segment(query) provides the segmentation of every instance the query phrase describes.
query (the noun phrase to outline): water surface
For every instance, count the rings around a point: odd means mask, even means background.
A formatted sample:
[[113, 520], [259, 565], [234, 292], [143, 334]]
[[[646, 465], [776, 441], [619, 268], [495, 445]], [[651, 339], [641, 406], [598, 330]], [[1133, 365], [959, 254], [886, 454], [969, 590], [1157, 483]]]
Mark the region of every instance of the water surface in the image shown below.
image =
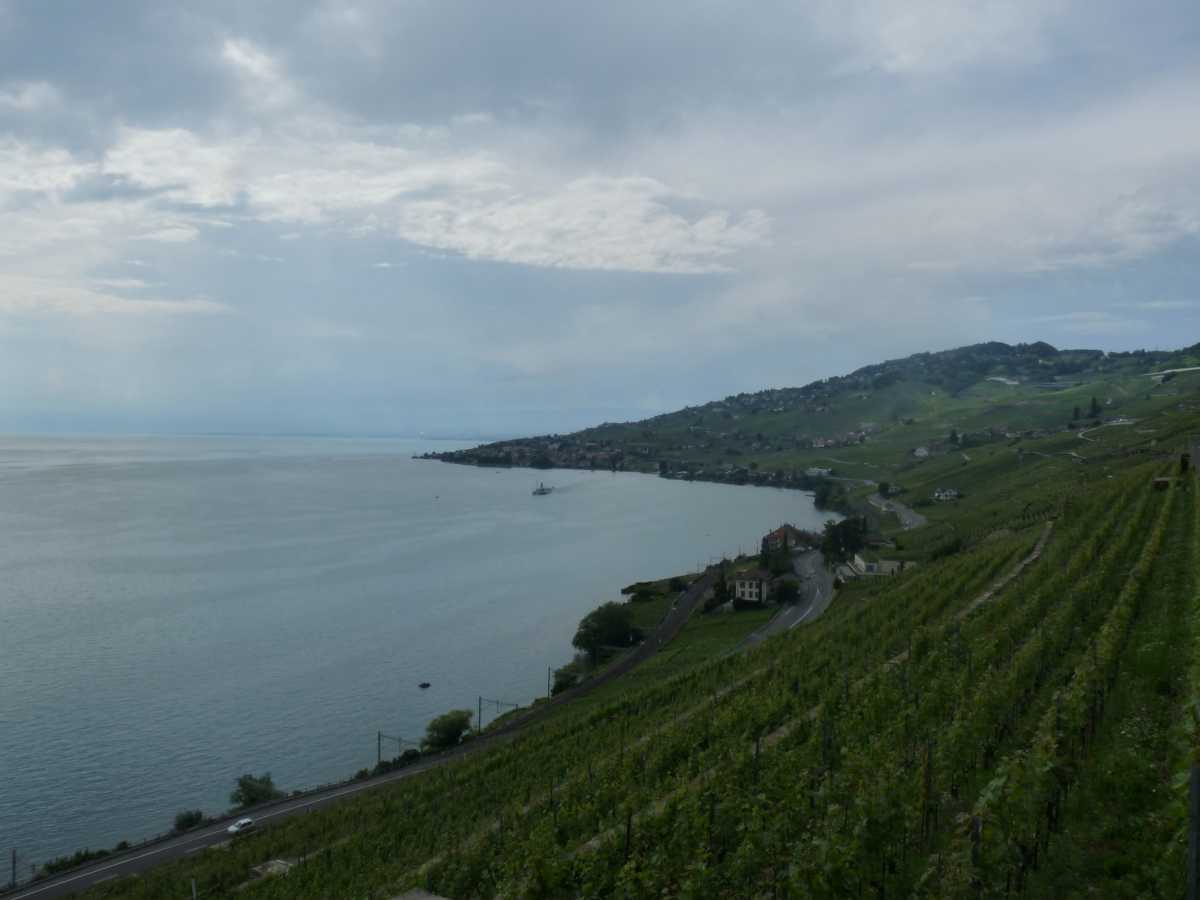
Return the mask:
[[[268, 771], [287, 790], [336, 780], [375, 762], [377, 729], [416, 739], [432, 716], [454, 707], [475, 708], [478, 694], [524, 703], [545, 692], [548, 666], [566, 662], [578, 618], [632, 581], [694, 570], [718, 555], [756, 549], [760, 535], [784, 521], [815, 528], [824, 519], [801, 492], [673, 481], [635, 474], [479, 469], [411, 459], [413, 454], [457, 445], [413, 441], [249, 438], [0, 438], [0, 849], [18, 848], [26, 865], [85, 846], [100, 847], [166, 830], [180, 809], [222, 810], [238, 773]], [[546, 498], [530, 495], [540, 479], [557, 488]]]

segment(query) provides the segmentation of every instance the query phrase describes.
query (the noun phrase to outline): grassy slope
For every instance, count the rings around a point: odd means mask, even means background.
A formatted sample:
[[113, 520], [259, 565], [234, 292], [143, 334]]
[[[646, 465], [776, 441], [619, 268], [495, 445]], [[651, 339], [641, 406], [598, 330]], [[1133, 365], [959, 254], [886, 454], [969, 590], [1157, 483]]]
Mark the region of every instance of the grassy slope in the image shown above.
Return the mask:
[[[966, 499], [926, 509], [930, 526], [901, 534], [902, 552], [924, 560], [922, 567], [899, 578], [860, 583], [844, 591], [823, 619], [729, 659], [712, 659], [754, 625], [747, 618], [701, 618], [688, 624], [683, 644], [507, 747], [248, 838], [230, 851], [208, 852], [134, 880], [104, 885], [92, 897], [181, 896], [191, 876], [213, 897], [246, 880], [249, 865], [274, 857], [310, 857], [285, 878], [254, 883], [244, 897], [382, 896], [419, 883], [452, 896], [507, 895], [854, 896], [973, 896], [972, 878], [996, 886], [1020, 876], [1030, 896], [1132, 896], [1177, 895], [1181, 805], [1173, 778], [1187, 752], [1186, 701], [1194, 695], [1196, 485], [1161, 495], [1148, 491], [1150, 475], [1167, 470], [1183, 436], [1200, 432], [1195, 393], [1159, 396], [1119, 373], [1105, 383], [1140, 425], [1100, 429], [1087, 442], [1068, 432], [1020, 442], [1000, 441], [915, 463], [908, 452], [917, 431], [834, 453], [865, 471], [881, 470], [916, 494], [951, 483]], [[1040, 813], [1021, 807], [1023, 766], [1063, 692], [1088, 673], [1089, 653], [1132, 596], [1141, 604], [1120, 646], [1121, 660], [1087, 750], [1071, 757], [1076, 780], [1034, 869], [1022, 863], [1019, 849]], [[1061, 398], [1005, 395], [1006, 385], [986, 384], [972, 397], [905, 396], [921, 410], [916, 429], [971, 428], [1001, 407], [1061, 418]], [[971, 599], [1027, 551], [1050, 515], [1058, 520], [1043, 559], [991, 602], [966, 615]], [[983, 809], [989, 825], [978, 871], [959, 818]], [[928, 551], [957, 535], [966, 549], [929, 562]], [[1144, 586], [1132, 582], [1135, 562], [1153, 557]], [[1198, 383], [1180, 376], [1162, 390], [1194, 392]]]

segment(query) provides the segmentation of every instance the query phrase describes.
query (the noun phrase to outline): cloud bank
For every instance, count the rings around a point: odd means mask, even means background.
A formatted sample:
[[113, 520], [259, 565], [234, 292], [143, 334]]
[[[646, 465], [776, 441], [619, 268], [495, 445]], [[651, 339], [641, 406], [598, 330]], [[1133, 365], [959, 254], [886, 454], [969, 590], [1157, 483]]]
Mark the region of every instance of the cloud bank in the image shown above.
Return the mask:
[[102, 426], [388, 431], [557, 429], [775, 384], [796, 384], [886, 356], [987, 338], [1155, 346], [1183, 344], [1195, 304], [1200, 201], [1200, 77], [1194, 43], [1200, 16], [1190, 4], [1158, 2], [1138, 11], [1116, 2], [763, 3], [751, 13], [724, 4], [576, 7], [534, 2], [513, 9], [461, 2], [155, 5], [9, 6], [0, 18], [0, 336], [0, 427], [27, 428], [81, 414]]

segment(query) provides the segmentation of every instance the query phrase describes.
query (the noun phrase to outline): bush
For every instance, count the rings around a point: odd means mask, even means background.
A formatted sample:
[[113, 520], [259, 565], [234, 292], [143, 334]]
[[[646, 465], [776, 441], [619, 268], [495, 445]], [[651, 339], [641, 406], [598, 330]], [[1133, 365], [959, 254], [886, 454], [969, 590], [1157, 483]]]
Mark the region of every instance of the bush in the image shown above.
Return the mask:
[[98, 850], [94, 851], [87, 849], [76, 851], [73, 855], [59, 857], [48, 861], [41, 866], [38, 871], [38, 877], [42, 878], [78, 867], [87, 863], [107, 857], [111, 852], [107, 850]]
[[791, 559], [786, 551], [780, 551], [771, 554], [767, 562], [767, 567], [772, 575], [777, 576], [788, 574], [793, 571], [793, 567]]
[[674, 593], [679, 593], [685, 590], [688, 586], [686, 581], [682, 578], [678, 576], [670, 578], [668, 585], [669, 590]]
[[237, 786], [230, 796], [230, 802], [237, 808], [244, 808], [267, 802], [281, 797], [285, 794], [276, 788], [269, 772], [256, 776], [248, 773], [241, 776], [237, 779]]
[[653, 601], [657, 596], [656, 592], [648, 588], [640, 588], [631, 596], [631, 602], [639, 603]]
[[795, 579], [789, 578], [782, 578], [775, 582], [771, 595], [774, 602], [781, 605], [788, 605], [796, 603], [799, 598], [799, 586]]
[[630, 610], [623, 603], [607, 602], [586, 615], [581, 621], [572, 642], [575, 647], [585, 652], [595, 661], [605, 646], [630, 646], [639, 634], [632, 624]]
[[174, 830], [177, 832], [185, 832], [202, 824], [205, 820], [203, 812], [197, 809], [182, 811], [176, 814], [174, 821]]
[[575, 686], [579, 681], [579, 675], [577, 667], [572, 664], [568, 665], [555, 670], [551, 694], [556, 695]]
[[418, 760], [421, 756], [420, 751], [414, 748], [408, 748], [401, 753], [398, 757], [388, 760], [381, 760], [373, 769], [371, 775], [382, 775], [405, 767]]
[[422, 741], [422, 747], [427, 750], [436, 751], [447, 749], [457, 745], [462, 741], [464, 735], [470, 728], [473, 715], [470, 710], [459, 709], [450, 711], [435, 718], [428, 724], [426, 736]]

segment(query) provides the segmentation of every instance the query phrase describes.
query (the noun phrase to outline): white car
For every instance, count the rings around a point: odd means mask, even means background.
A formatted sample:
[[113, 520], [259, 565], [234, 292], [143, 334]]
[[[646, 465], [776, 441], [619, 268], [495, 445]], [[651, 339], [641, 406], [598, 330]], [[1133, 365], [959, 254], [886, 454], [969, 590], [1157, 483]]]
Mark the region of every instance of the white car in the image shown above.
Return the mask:
[[245, 817], [238, 820], [227, 828], [227, 833], [232, 834], [237, 834], [251, 830], [254, 826], [254, 819]]

